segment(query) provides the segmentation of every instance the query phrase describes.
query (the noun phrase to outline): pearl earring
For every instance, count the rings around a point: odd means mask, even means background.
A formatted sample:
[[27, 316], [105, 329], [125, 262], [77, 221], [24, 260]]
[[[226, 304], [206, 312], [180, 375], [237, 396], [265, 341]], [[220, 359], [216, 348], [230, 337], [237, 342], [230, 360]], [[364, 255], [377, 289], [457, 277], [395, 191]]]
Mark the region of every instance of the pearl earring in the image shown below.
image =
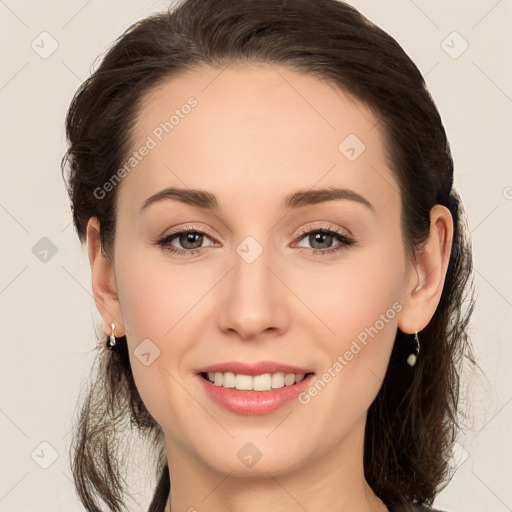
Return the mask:
[[419, 354], [420, 349], [420, 345], [417, 331], [414, 336], [414, 352], [409, 355], [407, 359], [407, 363], [412, 367], [416, 364], [417, 358]]
[[107, 348], [110, 350], [114, 350], [114, 349], [116, 345], [116, 341], [114, 333], [115, 328], [115, 324], [113, 323], [111, 323], [112, 332], [106, 344]]

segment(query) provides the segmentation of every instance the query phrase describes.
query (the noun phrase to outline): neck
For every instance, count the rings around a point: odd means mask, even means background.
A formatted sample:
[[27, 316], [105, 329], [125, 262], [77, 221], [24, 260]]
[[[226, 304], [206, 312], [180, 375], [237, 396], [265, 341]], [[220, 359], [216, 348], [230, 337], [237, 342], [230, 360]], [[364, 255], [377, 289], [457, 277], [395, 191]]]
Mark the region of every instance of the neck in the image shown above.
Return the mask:
[[[349, 500], [345, 500], [345, 504], [340, 504], [340, 508], [336, 508], [336, 511], [366, 512], [389, 512], [388, 508], [385, 505], [373, 492], [369, 487], [364, 497], [365, 505], [357, 505], [354, 500], [354, 505], [349, 505]], [[240, 502], [238, 508], [227, 507], [218, 509], [204, 507], [200, 508], [206, 512], [212, 512], [215, 510], [243, 511], [248, 510], [247, 503], [242, 503], [242, 499], [239, 495], [236, 501]], [[178, 510], [185, 510], [188, 512], [199, 512], [195, 507], [183, 508], [178, 504], [171, 505], [171, 497], [169, 494], [165, 508], [165, 512], [172, 512]], [[287, 501], [287, 505], [284, 506], [283, 510], [289, 511], [291, 502], [294, 502], [295, 506], [294, 511], [306, 510], [310, 511], [312, 509], [304, 507], [294, 497], [290, 495], [290, 499]], [[235, 500], [231, 498], [231, 503], [235, 503]], [[261, 504], [264, 500], [261, 500], [257, 502]], [[258, 507], [263, 507], [265, 506], [260, 504]], [[323, 510], [326, 510], [325, 506]]]
[[323, 512], [327, 510], [338, 512], [389, 512], [383, 502], [377, 497], [364, 478], [363, 459], [363, 439], [364, 429], [357, 429], [348, 434], [343, 441], [323, 455], [313, 460], [309, 460], [291, 471], [263, 472], [254, 476], [238, 476], [232, 472], [221, 473], [208, 465], [178, 444], [166, 437], [166, 442], [172, 493], [166, 505], [166, 512], [184, 511], [191, 512], [261, 512], [261, 510], [271, 510], [275, 512], [287, 512], [294, 511]]

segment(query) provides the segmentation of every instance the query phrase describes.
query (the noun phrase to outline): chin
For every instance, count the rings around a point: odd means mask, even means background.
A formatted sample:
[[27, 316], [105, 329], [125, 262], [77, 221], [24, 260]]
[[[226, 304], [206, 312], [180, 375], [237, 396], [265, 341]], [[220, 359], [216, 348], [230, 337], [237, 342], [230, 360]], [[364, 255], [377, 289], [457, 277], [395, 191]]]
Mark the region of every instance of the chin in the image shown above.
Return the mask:
[[[307, 466], [304, 443], [297, 442], [296, 446], [291, 445], [286, 449], [267, 440], [261, 439], [261, 436], [252, 436], [244, 435], [243, 438], [231, 439], [223, 445], [218, 444], [221, 450], [211, 451], [211, 444], [209, 450], [205, 451], [202, 447], [196, 453], [202, 459], [203, 463], [215, 471], [224, 474], [228, 474], [232, 477], [269, 477], [269, 473], [274, 476], [283, 475]], [[267, 430], [263, 436], [268, 434]]]

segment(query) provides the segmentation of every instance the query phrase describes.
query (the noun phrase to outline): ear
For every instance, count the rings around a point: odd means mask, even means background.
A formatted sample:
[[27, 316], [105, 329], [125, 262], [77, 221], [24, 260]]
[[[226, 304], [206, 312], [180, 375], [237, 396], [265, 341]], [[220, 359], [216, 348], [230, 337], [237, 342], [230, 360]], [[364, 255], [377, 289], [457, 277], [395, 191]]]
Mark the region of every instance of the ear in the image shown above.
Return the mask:
[[92, 289], [96, 306], [104, 321], [104, 333], [109, 336], [112, 330], [110, 326], [111, 322], [115, 324], [115, 337], [122, 336], [125, 334], [123, 318], [118, 298], [113, 263], [103, 254], [101, 245], [100, 234], [100, 226], [98, 218], [94, 217], [88, 220], [87, 229], [88, 254], [91, 267]]
[[398, 326], [403, 333], [410, 334], [421, 331], [430, 321], [434, 314], [439, 303], [443, 289], [452, 247], [453, 233], [453, 219], [450, 211], [443, 205], [437, 204], [430, 210], [430, 229], [429, 238], [417, 256], [415, 264], [411, 266], [410, 278], [407, 287], [407, 291], [402, 303], [403, 307], [398, 318]]

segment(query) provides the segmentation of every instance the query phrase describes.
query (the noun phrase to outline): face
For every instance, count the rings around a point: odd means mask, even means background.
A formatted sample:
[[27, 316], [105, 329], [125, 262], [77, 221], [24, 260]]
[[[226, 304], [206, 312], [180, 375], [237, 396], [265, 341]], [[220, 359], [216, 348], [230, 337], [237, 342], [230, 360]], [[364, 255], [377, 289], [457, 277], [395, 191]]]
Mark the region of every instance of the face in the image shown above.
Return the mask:
[[[406, 260], [400, 224], [401, 209], [398, 186], [386, 162], [382, 134], [373, 113], [361, 103], [327, 83], [285, 67], [260, 64], [196, 70], [162, 84], [144, 99], [133, 137], [134, 155], [119, 186], [114, 262], [115, 282], [136, 385], [150, 413], [164, 430], [169, 459], [186, 457], [199, 467], [235, 474], [279, 474], [311, 465], [334, 454], [360, 458], [367, 410], [381, 387], [396, 334], [402, 301], [410, 289], [411, 267]], [[276, 387], [266, 391], [236, 389], [250, 386]], [[175, 191], [155, 195], [172, 187]]]

